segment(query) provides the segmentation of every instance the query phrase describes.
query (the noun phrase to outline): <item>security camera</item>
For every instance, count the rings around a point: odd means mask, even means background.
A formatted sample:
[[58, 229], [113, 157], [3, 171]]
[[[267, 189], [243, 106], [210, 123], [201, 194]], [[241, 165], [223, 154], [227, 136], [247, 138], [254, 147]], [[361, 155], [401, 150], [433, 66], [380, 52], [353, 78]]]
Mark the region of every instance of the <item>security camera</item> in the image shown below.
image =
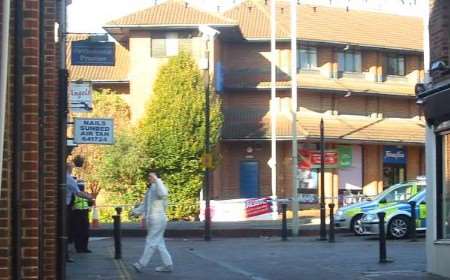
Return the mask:
[[206, 36], [208, 40], [209, 39], [213, 38], [220, 33], [218, 30], [214, 29], [207, 25], [199, 25], [198, 30], [199, 28], [200, 33], [202, 33], [205, 38]]
[[425, 84], [421, 83], [417, 83], [415, 86], [415, 92], [416, 96], [417, 96], [426, 91], [427, 88]]
[[443, 71], [448, 70], [448, 66], [446, 62], [442, 60], [437, 60], [431, 64], [431, 71]]

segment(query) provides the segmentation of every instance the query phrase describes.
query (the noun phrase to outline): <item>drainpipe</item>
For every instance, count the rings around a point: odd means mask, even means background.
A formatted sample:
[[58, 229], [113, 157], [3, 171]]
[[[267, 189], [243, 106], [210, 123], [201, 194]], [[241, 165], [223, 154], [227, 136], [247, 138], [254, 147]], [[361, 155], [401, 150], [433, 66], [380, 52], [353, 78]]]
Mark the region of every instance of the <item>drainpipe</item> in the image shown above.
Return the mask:
[[[45, 83], [44, 71], [45, 71], [45, 8], [45, 0], [40, 0], [39, 3], [39, 82], [38, 89], [39, 93], [38, 100], [38, 126], [39, 124], [38, 133], [38, 187], [39, 221], [44, 221], [45, 217], [44, 216], [45, 199], [44, 192], [44, 140], [44, 132], [45, 110], [44, 112], [45, 91], [44, 87]], [[38, 271], [39, 279], [44, 279], [44, 238], [44, 226], [40, 222], [38, 231], [39, 231], [38, 255], [39, 259]]]
[[12, 156], [13, 164], [12, 187], [11, 215], [12, 223], [12, 242], [13, 248], [11, 252], [12, 256], [12, 269], [13, 279], [21, 279], [22, 265], [21, 258], [22, 252], [21, 235], [22, 207], [21, 200], [22, 178], [22, 165], [23, 141], [22, 137], [23, 125], [23, 80], [24, 76], [23, 55], [23, 22], [24, 18], [23, 9], [23, 1], [15, 1], [15, 33], [14, 90], [14, 94], [13, 135], [13, 139], [12, 143], [14, 143]]
[[[8, 84], [8, 70], [9, 48], [9, 39], [10, 17], [10, 0], [4, 0], [2, 5], [3, 9], [2, 26], [2, 39], [1, 37], [2, 46], [0, 58], [1, 59], [0, 66], [0, 171], [3, 169], [3, 160], [4, 140], [5, 126], [6, 104]], [[2, 176], [2, 172], [0, 172], [0, 197], [1, 197]]]
[[66, 214], [66, 170], [67, 124], [67, 88], [68, 72], [66, 68], [66, 0], [59, 0], [58, 3], [59, 25], [58, 35], [59, 41], [59, 69], [58, 74], [59, 86], [58, 115], [58, 131], [59, 135], [58, 142], [58, 166], [57, 170], [58, 178], [58, 264], [57, 279], [62, 280], [66, 279], [66, 257], [67, 247]]

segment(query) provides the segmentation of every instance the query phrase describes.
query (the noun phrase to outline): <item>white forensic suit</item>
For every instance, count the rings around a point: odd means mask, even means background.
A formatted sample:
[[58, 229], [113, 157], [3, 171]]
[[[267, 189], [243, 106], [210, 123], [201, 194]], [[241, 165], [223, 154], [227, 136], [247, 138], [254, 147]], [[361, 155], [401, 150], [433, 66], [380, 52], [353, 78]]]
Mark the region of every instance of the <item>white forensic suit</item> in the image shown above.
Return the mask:
[[137, 264], [140, 269], [147, 265], [156, 250], [158, 250], [164, 266], [168, 267], [173, 265], [171, 257], [165, 245], [164, 234], [166, 228], [167, 222], [166, 212], [168, 195], [168, 191], [161, 179], [157, 178], [156, 182], [152, 183], [150, 188], [146, 192], [143, 203], [142, 203], [131, 212], [135, 215], [143, 215], [145, 219], [147, 228], [147, 233], [145, 247], [143, 254]]

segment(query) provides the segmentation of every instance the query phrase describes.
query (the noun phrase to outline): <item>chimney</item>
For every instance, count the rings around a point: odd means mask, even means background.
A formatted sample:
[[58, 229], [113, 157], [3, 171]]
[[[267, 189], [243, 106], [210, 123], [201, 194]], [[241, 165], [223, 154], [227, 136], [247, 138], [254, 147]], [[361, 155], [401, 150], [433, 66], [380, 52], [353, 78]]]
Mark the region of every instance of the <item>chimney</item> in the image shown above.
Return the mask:
[[314, 13], [318, 12], [317, 11], [317, 7], [315, 5], [313, 8]]
[[185, 4], [185, 8], [188, 8], [188, 4], [189, 6], [188, 2], [183, 3]]
[[217, 7], [217, 12], [219, 13], [221, 9], [221, 6], [219, 4]]
[[251, 12], [252, 8], [252, 6], [248, 6], [248, 11]]

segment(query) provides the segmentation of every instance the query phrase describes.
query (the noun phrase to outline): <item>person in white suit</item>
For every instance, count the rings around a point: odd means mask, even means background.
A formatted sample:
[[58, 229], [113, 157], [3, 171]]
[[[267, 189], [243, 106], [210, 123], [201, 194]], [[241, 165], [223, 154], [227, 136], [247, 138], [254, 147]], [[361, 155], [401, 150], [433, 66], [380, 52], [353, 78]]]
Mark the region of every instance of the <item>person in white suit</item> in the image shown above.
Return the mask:
[[146, 221], [147, 233], [144, 252], [139, 260], [133, 266], [137, 272], [141, 272], [144, 267], [148, 264], [155, 251], [157, 250], [161, 257], [163, 264], [162, 266], [158, 266], [155, 270], [159, 272], [171, 272], [173, 269], [173, 264], [172, 259], [165, 245], [164, 234], [167, 223], [166, 211], [168, 202], [168, 191], [161, 179], [154, 172], [150, 172], [148, 176], [148, 188], [143, 201], [140, 205], [132, 210], [132, 215], [137, 216], [143, 215]]

